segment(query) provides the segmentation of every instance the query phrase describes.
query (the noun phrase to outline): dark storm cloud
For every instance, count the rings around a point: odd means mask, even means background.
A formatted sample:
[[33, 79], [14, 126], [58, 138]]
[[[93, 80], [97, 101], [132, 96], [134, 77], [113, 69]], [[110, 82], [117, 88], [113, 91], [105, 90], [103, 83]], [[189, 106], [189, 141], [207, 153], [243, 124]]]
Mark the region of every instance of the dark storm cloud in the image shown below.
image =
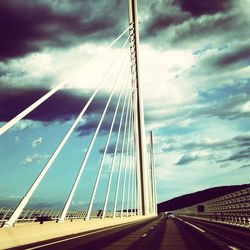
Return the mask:
[[147, 24], [142, 24], [143, 29], [141, 30], [143, 31], [142, 36], [143, 38], [149, 36], [149, 37], [154, 36], [160, 32], [163, 31], [171, 26], [177, 25], [183, 23], [188, 17], [189, 19], [189, 14], [180, 12], [179, 9], [172, 5], [171, 7], [168, 2], [164, 3], [163, 3], [159, 1], [152, 4], [151, 7], [148, 12], [150, 16], [150, 18], [144, 22]]
[[228, 140], [220, 141], [216, 142], [196, 141], [191, 142], [187, 143], [179, 143], [174, 141], [170, 142], [168, 147], [167, 148], [163, 148], [163, 152], [178, 151], [189, 151], [191, 152], [199, 150], [205, 150], [220, 151], [230, 149], [236, 149], [236, 150], [240, 148], [250, 147], [250, 135], [247, 134], [245, 135], [238, 136]]
[[227, 41], [233, 40], [243, 36], [246, 38], [249, 37], [249, 30], [245, 28], [249, 26], [249, 20], [239, 5], [230, 0], [212, 1], [214, 0], [165, 0], [163, 1], [156, 1], [148, 8], [148, 12], [141, 25], [141, 32], [142, 42], [149, 42], [158, 48], [171, 48], [181, 46], [193, 46], [194, 42], [199, 47], [215, 42], [224, 43]]
[[250, 112], [242, 110], [242, 108], [249, 100], [249, 95], [247, 94], [241, 94], [243, 95], [231, 96], [227, 98], [226, 98], [220, 102], [214, 104], [206, 105], [206, 107], [200, 108], [192, 112], [191, 117], [198, 117], [202, 116], [215, 117], [222, 119], [232, 120], [246, 117], [246, 115], [250, 114]]
[[[76, 130], [78, 132], [79, 136], [83, 136], [94, 133], [95, 132], [100, 120], [102, 114], [96, 114], [96, 109], [94, 114], [93, 112], [91, 115], [86, 116], [86, 120], [85, 124], [78, 126]], [[105, 135], [109, 133], [113, 117], [113, 110], [110, 109], [106, 115], [105, 118], [102, 123], [98, 134]], [[117, 131], [118, 125], [118, 121], [117, 118], [113, 128], [113, 131]], [[103, 106], [103, 111], [104, 109], [104, 107], [105, 103]]]
[[242, 63], [246, 64], [244, 65], [246, 66], [250, 64], [250, 47], [248, 46], [246, 47], [245, 47], [230, 51], [230, 52], [224, 55], [220, 58], [217, 58], [217, 65], [220, 67], [230, 66], [236, 64], [238, 65], [239, 62]]
[[243, 165], [240, 167], [241, 169], [244, 168], [249, 168], [250, 166], [250, 164], [246, 164], [248, 165]]
[[[231, 84], [224, 84], [219, 87], [204, 90], [199, 92], [199, 104], [202, 104], [194, 108], [189, 112], [188, 118], [213, 117], [225, 120], [232, 120], [246, 118], [250, 113], [248, 108], [248, 104], [250, 97], [250, 79], [246, 79], [241, 82], [235, 81]], [[194, 74], [193, 71], [190, 76]]]
[[[52, 47], [56, 48], [61, 47], [70, 46], [90, 40], [100, 41], [108, 37], [113, 36], [122, 31], [123, 22], [128, 20], [123, 18], [123, 12], [113, 11], [113, 5], [118, 9], [125, 7], [116, 0], [111, 6], [108, 2], [101, 5], [102, 9], [99, 9], [97, 4], [92, 1], [71, 1], [68, 7], [71, 6], [68, 10], [61, 10], [62, 3], [57, 6], [52, 6], [56, 2], [34, 1], [8, 0], [10, 1], [0, 1], [0, 30], [1, 34], [0, 53], [0, 60], [4, 60], [23, 56], [31, 52], [36, 52], [48, 47]], [[78, 8], [72, 8], [75, 4]]]
[[231, 4], [231, 0], [222, 0], [218, 1], [210, 0], [175, 0], [174, 3], [179, 5], [181, 8], [183, 12], [188, 12], [194, 16], [200, 16], [205, 14], [208, 15], [212, 15], [218, 13], [227, 11], [230, 8]]
[[189, 73], [189, 77], [193, 77], [200, 76], [207, 74], [211, 74], [215, 72], [221, 73], [222, 72], [226, 72], [229, 70], [235, 70], [249, 66], [250, 62], [250, 55], [249, 40], [244, 40], [242, 41], [238, 41], [229, 45], [225, 45], [221, 48], [216, 49], [211, 47], [202, 49], [193, 53], [198, 59], [197, 63], [191, 68]]
[[[77, 114], [80, 110], [82, 106], [86, 101], [86, 97], [75, 96], [68, 92], [60, 91], [46, 101], [26, 117], [28, 119], [45, 122], [53, 121], [58, 120], [69, 120], [72, 116]], [[0, 97], [0, 121], [4, 122], [8, 121], [18, 114], [49, 91], [45, 89], [35, 88], [29, 89], [5, 88], [1, 88]]]
[[[113, 155], [115, 150], [115, 142], [111, 143], [109, 144], [111, 145], [109, 145], [107, 150], [107, 154]], [[117, 154], [120, 154], [121, 152], [121, 145], [119, 145], [117, 149]], [[105, 149], [106, 148], [101, 148], [99, 151], [100, 154], [103, 154]]]
[[181, 23], [185, 21], [189, 16], [188, 14], [180, 12], [179, 8], [177, 8], [168, 1], [163, 2], [157, 1], [152, 4], [151, 5], [148, 11], [149, 18], [145, 20], [143, 24], [142, 25], [142, 38], [154, 36], [158, 34], [159, 32], [163, 31], [171, 26], [173, 26]]
[[234, 138], [234, 141], [238, 143], [239, 143], [240, 146], [245, 146], [250, 147], [250, 136], [246, 135], [247, 136], [241, 135], [243, 136], [238, 136]]
[[[184, 17], [180, 17], [168, 15], [160, 14], [159, 16], [153, 17], [153, 18], [150, 24], [148, 25], [146, 30], [145, 31], [147, 36], [153, 36], [155, 35], [162, 30], [167, 29], [165, 28], [171, 25], [182, 23], [184, 21]], [[142, 35], [145, 36], [145, 34]]]
[[175, 27], [165, 36], [172, 44], [171, 46], [175, 45], [176, 46], [191, 45], [198, 42], [203, 45], [207, 45], [209, 43], [207, 39], [211, 38], [211, 42], [217, 39], [220, 42], [224, 43], [227, 38], [231, 36], [233, 32], [227, 32], [228, 30], [232, 30], [236, 31], [234, 36], [239, 33], [237, 30], [238, 27], [235, 27], [234, 24], [237, 18], [233, 15], [222, 15], [214, 16], [203, 16], [196, 18], [191, 18], [187, 20], [181, 25]]
[[[82, 109], [89, 98], [89, 93], [82, 93], [76, 94], [70, 91], [60, 91], [56, 93], [46, 101], [24, 118], [29, 119], [36, 121], [46, 122], [50, 122], [57, 121], [64, 122], [71, 119], [79, 114]], [[14, 88], [2, 87], [0, 93], [0, 121], [4, 122], [8, 121], [25, 109], [38, 99], [48, 92], [48, 90], [39, 88]], [[102, 95], [97, 96], [93, 101], [88, 109], [88, 112], [98, 114], [103, 111], [107, 98], [107, 94], [102, 92]], [[110, 110], [114, 109], [112, 101]]]
[[[169, 130], [173, 127], [175, 132], [181, 133], [181, 131], [190, 132], [194, 131], [196, 129], [195, 124], [186, 128], [180, 128], [183, 121], [190, 119], [192, 120], [216, 118], [222, 120], [227, 120], [229, 121], [243, 119], [247, 118], [250, 114], [249, 108], [248, 108], [250, 97], [250, 80], [247, 79], [241, 82], [236, 81], [232, 84], [226, 84], [219, 87], [212, 88], [199, 91], [198, 105], [192, 105], [188, 104], [183, 107], [183, 103], [181, 106], [177, 105], [172, 108], [170, 104], [167, 109], [159, 103], [155, 102], [149, 103], [145, 103], [145, 120], [146, 124], [150, 124], [156, 120], [163, 123], [170, 123], [167, 129]], [[246, 122], [246, 126], [250, 127]], [[173, 122], [174, 126], [170, 124]]]
[[250, 148], [245, 148], [247, 149], [244, 149], [235, 153], [234, 153], [229, 157], [225, 159], [218, 161], [219, 162], [237, 161], [248, 160], [250, 159]]
[[[209, 161], [210, 160], [215, 161], [216, 163], [236, 161], [249, 160], [250, 158], [250, 135], [244, 135], [238, 136], [231, 139], [222, 141], [214, 142], [205, 142], [207, 141], [199, 142], [195, 141], [187, 143], [181, 143], [173, 141], [169, 143], [168, 147], [161, 149], [165, 152], [168, 153], [172, 151], [176, 151], [183, 152], [182, 157], [177, 161], [176, 165], [186, 165], [196, 161], [203, 160]], [[225, 152], [228, 152], [232, 154], [225, 159], [221, 159]], [[200, 152], [205, 151], [210, 153], [204, 155]], [[228, 165], [223, 164], [221, 167], [227, 167]]]

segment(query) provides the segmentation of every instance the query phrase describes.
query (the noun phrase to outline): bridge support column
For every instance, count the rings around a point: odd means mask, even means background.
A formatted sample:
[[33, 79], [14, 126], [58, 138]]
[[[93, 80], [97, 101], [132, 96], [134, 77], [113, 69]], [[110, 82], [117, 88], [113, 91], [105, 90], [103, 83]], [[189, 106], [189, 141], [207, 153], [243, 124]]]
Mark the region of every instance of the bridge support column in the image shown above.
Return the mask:
[[137, 15], [137, 0], [128, 0], [129, 12], [130, 34], [131, 65], [132, 76], [133, 98], [134, 117], [135, 135], [136, 156], [137, 172], [138, 194], [138, 211], [139, 215], [149, 215], [149, 199], [148, 190], [149, 192], [148, 183], [148, 169], [146, 153], [145, 133], [144, 122], [144, 112], [142, 96], [140, 83], [139, 78], [138, 52], [139, 50], [139, 35]]
[[151, 202], [152, 206], [152, 212], [153, 214], [157, 214], [157, 205], [156, 188], [155, 170], [154, 149], [153, 136], [152, 130], [150, 133], [150, 161], [151, 177], [151, 188], [152, 198]]

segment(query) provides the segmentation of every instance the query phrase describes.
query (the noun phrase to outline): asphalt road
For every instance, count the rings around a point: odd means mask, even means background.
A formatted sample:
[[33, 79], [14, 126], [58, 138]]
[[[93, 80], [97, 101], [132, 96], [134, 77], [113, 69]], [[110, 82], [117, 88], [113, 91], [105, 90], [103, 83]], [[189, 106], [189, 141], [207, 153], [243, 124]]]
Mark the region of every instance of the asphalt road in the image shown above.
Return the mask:
[[239, 229], [235, 227], [194, 220], [185, 218], [174, 218], [158, 217], [153, 219], [148, 219], [138, 223], [130, 223], [126, 225], [97, 230], [86, 233], [74, 235], [37, 243], [15, 248], [13, 249], [63, 249], [89, 249], [93, 250], [100, 249], [155, 249], [178, 250], [184, 250], [188, 249], [193, 250], [213, 250], [226, 249], [241, 250], [250, 249], [250, 229]]
[[188, 223], [190, 223], [196, 226], [205, 231], [205, 235], [211, 239], [209, 240], [216, 242], [221, 246], [227, 245], [230, 249], [233, 249], [250, 250], [250, 228], [243, 228], [231, 225], [227, 225], [219, 223], [213, 222], [209, 222], [195, 219], [187, 218], [179, 218], [180, 220], [182, 219]]

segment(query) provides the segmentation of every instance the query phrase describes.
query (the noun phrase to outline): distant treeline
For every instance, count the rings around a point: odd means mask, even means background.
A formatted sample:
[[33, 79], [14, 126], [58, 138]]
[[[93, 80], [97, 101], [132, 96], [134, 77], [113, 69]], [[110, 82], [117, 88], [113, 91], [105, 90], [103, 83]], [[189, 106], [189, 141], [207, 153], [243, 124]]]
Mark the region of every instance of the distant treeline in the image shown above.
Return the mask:
[[244, 189], [250, 187], [250, 184], [242, 184], [244, 185], [240, 185], [224, 186], [211, 188], [193, 193], [174, 198], [170, 200], [163, 202], [162, 202], [157, 205], [158, 211], [158, 213], [166, 211], [170, 211], [190, 206], [210, 200], [215, 198], [221, 196]]

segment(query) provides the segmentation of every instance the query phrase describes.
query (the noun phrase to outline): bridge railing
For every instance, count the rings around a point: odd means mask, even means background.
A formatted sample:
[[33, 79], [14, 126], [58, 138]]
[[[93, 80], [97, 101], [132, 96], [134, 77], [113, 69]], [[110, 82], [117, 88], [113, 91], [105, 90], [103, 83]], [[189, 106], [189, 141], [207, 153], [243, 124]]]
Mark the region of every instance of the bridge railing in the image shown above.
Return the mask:
[[[55, 221], [59, 220], [60, 216], [61, 216], [62, 210], [54, 209], [45, 209], [27, 208], [29, 209], [24, 209], [23, 211], [16, 222], [18, 223], [31, 222], [37, 222], [42, 223], [45, 221]], [[87, 210], [69, 210], [66, 215], [65, 220], [67, 220], [86, 219], [87, 215]], [[0, 224], [5, 222], [6, 221], [10, 218], [14, 211], [14, 208], [1, 207], [0, 210]], [[101, 218], [103, 214], [103, 210], [93, 210], [91, 214], [91, 218]], [[105, 216], [105, 217], [109, 218], [113, 217], [113, 212], [111, 211], [106, 211]], [[137, 211], [133, 210], [129, 214], [128, 216], [132, 216], [132, 214], [137, 214]], [[119, 217], [121, 214], [120, 210], [115, 213]]]
[[193, 217], [201, 219], [219, 222], [241, 226], [250, 227], [250, 188], [246, 188], [239, 191], [235, 192], [201, 203], [188, 207], [174, 211], [176, 215], [181, 215]]

